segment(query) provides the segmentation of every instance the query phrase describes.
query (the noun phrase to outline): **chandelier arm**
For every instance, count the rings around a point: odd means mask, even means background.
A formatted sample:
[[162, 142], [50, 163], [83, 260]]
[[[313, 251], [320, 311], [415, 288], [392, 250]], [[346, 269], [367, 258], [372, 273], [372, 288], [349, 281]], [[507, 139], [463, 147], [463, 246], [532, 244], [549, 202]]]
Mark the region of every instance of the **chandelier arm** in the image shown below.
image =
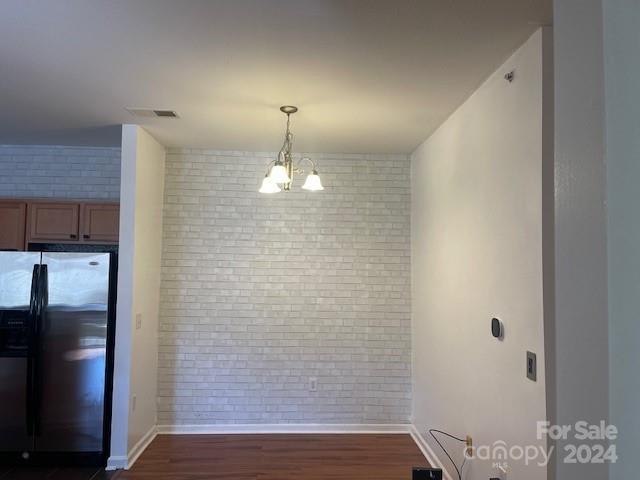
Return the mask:
[[[312, 167], [312, 171], [316, 171], [317, 169], [317, 164], [314, 160], [309, 157], [302, 157], [302, 158], [298, 160], [296, 167], [299, 167], [303, 161], [306, 161], [310, 163]], [[300, 173], [304, 173], [304, 171], [298, 168], [299, 172]]]
[[287, 147], [287, 141], [286, 138], [278, 154], [278, 160], [282, 162], [282, 158], [285, 154]]
[[267, 165], [266, 172], [265, 176], [268, 176], [271, 168], [276, 162], [276, 160], [273, 160]]

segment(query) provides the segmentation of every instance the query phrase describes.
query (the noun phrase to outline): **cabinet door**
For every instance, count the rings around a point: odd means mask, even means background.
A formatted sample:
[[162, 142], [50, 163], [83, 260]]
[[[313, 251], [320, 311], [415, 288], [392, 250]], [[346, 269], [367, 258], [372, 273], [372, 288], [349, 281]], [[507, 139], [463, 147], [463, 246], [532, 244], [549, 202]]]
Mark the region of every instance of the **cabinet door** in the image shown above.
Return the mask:
[[0, 202], [0, 250], [24, 250], [25, 246], [26, 214], [26, 203], [10, 202]]
[[119, 236], [119, 204], [93, 204], [87, 203], [82, 205], [82, 240], [89, 242], [107, 242], [111, 243], [118, 242]]
[[29, 205], [29, 241], [78, 241], [79, 214], [80, 205], [72, 203], [39, 202], [34, 202]]

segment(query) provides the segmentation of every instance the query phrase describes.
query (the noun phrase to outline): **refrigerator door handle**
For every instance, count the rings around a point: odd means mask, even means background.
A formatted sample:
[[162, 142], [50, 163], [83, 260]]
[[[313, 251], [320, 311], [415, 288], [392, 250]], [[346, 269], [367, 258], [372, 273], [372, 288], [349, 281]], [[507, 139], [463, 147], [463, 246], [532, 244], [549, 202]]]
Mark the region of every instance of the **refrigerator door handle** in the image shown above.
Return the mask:
[[36, 333], [39, 304], [38, 297], [40, 265], [36, 263], [33, 268], [30, 299], [28, 340], [28, 349], [27, 368], [25, 408], [26, 412], [26, 427], [28, 436], [33, 436], [34, 432], [34, 401], [33, 403], [35, 361], [34, 356], [36, 345]]
[[33, 405], [34, 413], [33, 417], [34, 431], [35, 436], [39, 436], [41, 431], [41, 417], [40, 412], [42, 396], [42, 381], [41, 348], [40, 342], [41, 336], [44, 326], [44, 318], [48, 302], [48, 272], [46, 263], [40, 266], [40, 271], [38, 279], [38, 292], [37, 301], [38, 303], [36, 321], [36, 327], [34, 363], [33, 390]]

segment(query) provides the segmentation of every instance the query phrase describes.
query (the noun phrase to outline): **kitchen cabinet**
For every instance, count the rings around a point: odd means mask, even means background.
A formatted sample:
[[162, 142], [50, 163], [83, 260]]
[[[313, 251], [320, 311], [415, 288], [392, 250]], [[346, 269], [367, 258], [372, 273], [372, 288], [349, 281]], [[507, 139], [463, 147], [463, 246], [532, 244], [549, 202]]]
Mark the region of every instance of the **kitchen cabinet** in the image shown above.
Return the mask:
[[119, 205], [106, 203], [82, 203], [81, 210], [82, 241], [93, 242], [118, 242], [119, 234]]
[[0, 250], [23, 250], [25, 246], [26, 215], [27, 207], [26, 202], [8, 201], [0, 201]]
[[117, 244], [119, 239], [119, 203], [104, 201], [58, 200], [34, 199], [16, 199], [6, 198], [0, 200], [0, 250], [27, 250], [30, 243], [60, 243]]
[[56, 202], [47, 202], [33, 202], [29, 204], [28, 212], [29, 226], [28, 241], [33, 242], [78, 241], [79, 218], [80, 205], [78, 203]]

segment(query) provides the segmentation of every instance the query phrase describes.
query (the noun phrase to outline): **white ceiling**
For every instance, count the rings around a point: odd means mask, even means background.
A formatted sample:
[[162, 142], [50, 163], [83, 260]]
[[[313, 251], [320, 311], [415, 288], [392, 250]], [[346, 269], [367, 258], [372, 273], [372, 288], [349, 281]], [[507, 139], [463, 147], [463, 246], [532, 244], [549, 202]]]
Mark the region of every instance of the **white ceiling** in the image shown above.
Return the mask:
[[[80, 145], [120, 145], [120, 123], [140, 123], [166, 146], [192, 146], [239, 150], [278, 150], [283, 137], [284, 117], [277, 108], [283, 104], [296, 104], [301, 110], [293, 118], [294, 150], [300, 152], [410, 152], [435, 129], [458, 105], [540, 25], [551, 22], [551, 0], [109, 0], [1, 0], [0, 11], [0, 143], [46, 143]], [[176, 109], [180, 120], [135, 118], [124, 107]]]

